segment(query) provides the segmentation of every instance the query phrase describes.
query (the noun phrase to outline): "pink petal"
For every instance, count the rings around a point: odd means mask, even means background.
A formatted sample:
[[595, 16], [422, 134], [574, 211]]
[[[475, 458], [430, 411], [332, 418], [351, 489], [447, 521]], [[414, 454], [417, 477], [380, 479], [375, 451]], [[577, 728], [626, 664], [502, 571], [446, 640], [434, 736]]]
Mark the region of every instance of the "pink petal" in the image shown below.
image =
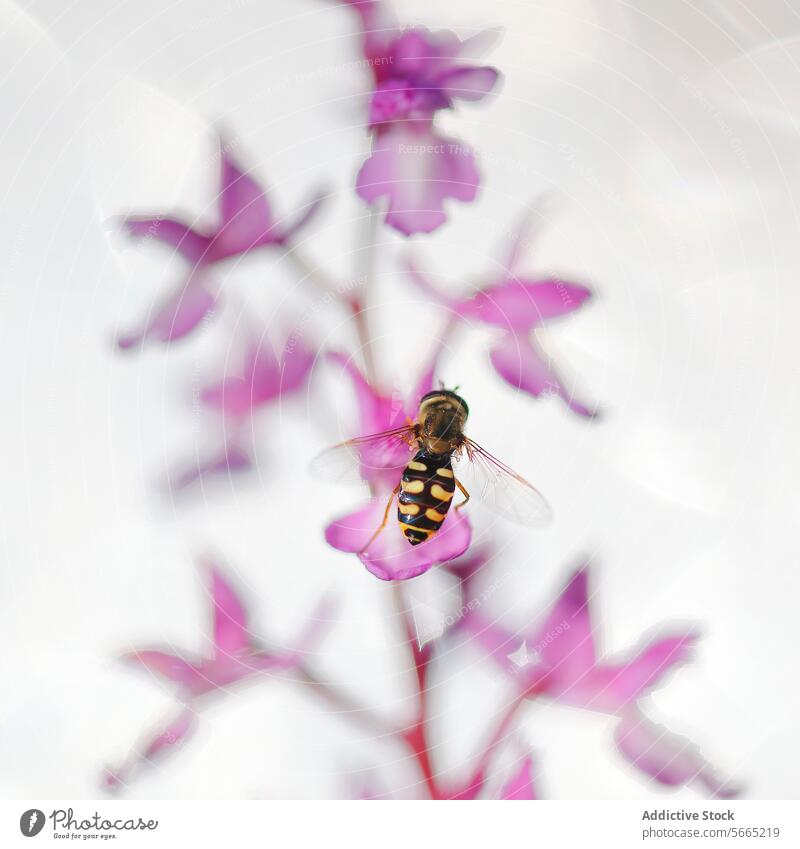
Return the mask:
[[490, 351], [490, 359], [499, 376], [513, 387], [536, 397], [549, 394], [555, 394], [562, 398], [570, 409], [581, 416], [591, 417], [595, 414], [586, 406], [577, 400], [568, 392], [555, 371], [531, 339], [518, 333], [505, 333]]
[[596, 664], [596, 653], [590, 615], [587, 589], [588, 583], [588, 571], [586, 567], [575, 572], [535, 633], [528, 648], [537, 651], [543, 663], [558, 679], [571, 682], [579, 679]]
[[677, 666], [686, 662], [690, 657], [697, 639], [696, 634], [688, 633], [660, 639], [652, 643], [631, 660], [625, 663], [612, 665], [603, 665], [595, 672], [592, 682], [593, 693], [587, 707], [592, 707], [599, 703], [601, 709], [611, 712], [616, 712], [645, 695], [660, 683], [663, 678]]
[[194, 712], [191, 708], [186, 708], [146, 745], [143, 754], [144, 759], [151, 760], [169, 748], [183, 744], [196, 726], [196, 717]]
[[221, 139], [221, 186], [219, 200], [221, 223], [217, 239], [225, 253], [234, 253], [243, 252], [257, 245], [275, 241], [274, 235], [271, 231], [274, 222], [271, 210], [264, 192], [256, 180], [244, 172], [227, 148], [225, 142]]
[[254, 328], [247, 327], [244, 335], [247, 341], [242, 364], [239, 371], [203, 388], [200, 395], [201, 402], [206, 406], [232, 418], [242, 418], [249, 415], [255, 407], [279, 394], [280, 382], [280, 370], [269, 340], [256, 332]]
[[258, 345], [254, 345], [246, 352], [243, 374], [230, 375], [203, 388], [200, 394], [200, 400], [206, 406], [234, 419], [244, 417], [250, 414], [254, 408], [279, 394], [280, 386], [280, 374], [277, 362], [268, 341], [264, 340]]
[[161, 729], [143, 743], [141, 749], [134, 749], [124, 764], [115, 770], [106, 769], [103, 778], [104, 788], [112, 793], [118, 791], [130, 781], [132, 772], [146, 764], [151, 764], [156, 759], [186, 743], [196, 729], [196, 715], [190, 707], [185, 707]]
[[451, 197], [466, 203], [476, 198], [479, 177], [470, 148], [451, 139], [436, 134], [430, 125], [424, 122], [418, 125], [404, 122], [390, 127], [376, 136], [372, 155], [363, 165], [357, 177], [357, 193], [371, 206], [385, 198], [388, 208], [385, 222], [407, 236], [420, 232], [432, 232], [446, 220], [444, 200]]
[[212, 260], [210, 249], [212, 242], [211, 237], [198, 232], [188, 225], [178, 220], [167, 217], [144, 218], [136, 217], [128, 217], [123, 219], [122, 224], [130, 235], [145, 240], [154, 239], [173, 248], [194, 266]]
[[210, 590], [214, 606], [213, 619], [213, 632], [217, 655], [231, 655], [250, 646], [251, 640], [247, 630], [247, 616], [243, 603], [218, 567], [212, 565]]
[[[282, 396], [301, 388], [305, 385], [316, 358], [316, 352], [307, 346], [299, 334], [291, 334], [284, 347], [281, 359], [281, 371], [276, 393]], [[262, 384], [259, 374], [255, 371], [255, 383], [261, 397], [270, 397], [266, 393], [272, 389]]]
[[373, 389], [351, 357], [340, 352], [334, 351], [327, 354], [328, 358], [342, 369], [350, 379], [354, 388], [359, 421], [361, 426], [359, 435], [363, 436], [383, 431], [391, 427], [386, 421], [384, 413], [384, 398]]
[[249, 414], [257, 404], [254, 385], [242, 376], [228, 376], [203, 388], [200, 394], [200, 399], [203, 405], [232, 418], [241, 418]]
[[[419, 91], [407, 81], [400, 79], [389, 79], [380, 83], [376, 88], [370, 100], [368, 123], [370, 128], [375, 128], [381, 125], [406, 119], [412, 116], [419, 105]], [[433, 112], [429, 108], [428, 113]]]
[[188, 662], [176, 656], [157, 650], [142, 650], [125, 655], [122, 659], [125, 662], [140, 666], [152, 673], [163, 677], [180, 685], [186, 689], [191, 689], [197, 684], [200, 677], [197, 668]]
[[[403, 536], [392, 510], [387, 525], [359, 558], [369, 571], [381, 580], [404, 580], [415, 577], [425, 572], [435, 564], [442, 563], [459, 556], [468, 548], [471, 540], [471, 526], [466, 516], [452, 510], [439, 532], [428, 541], [412, 547]], [[381, 523], [389, 493], [373, 500], [367, 506], [329, 524], [325, 531], [326, 541], [333, 547], [345, 552], [361, 552]]]
[[204, 388], [199, 397], [204, 405], [234, 419], [241, 419], [251, 414], [254, 409], [304, 386], [315, 359], [315, 353], [307, 347], [299, 335], [291, 335], [284, 347], [280, 366], [267, 338], [252, 341], [246, 351], [241, 375], [231, 375]]
[[537, 800], [533, 779], [533, 762], [531, 754], [522, 759], [517, 768], [500, 790], [500, 799], [507, 800]]
[[615, 741], [621, 753], [634, 766], [659, 783], [669, 786], [681, 786], [697, 781], [715, 798], [732, 798], [740, 794], [740, 788], [719, 778], [694, 744], [684, 737], [671, 733], [661, 726], [651, 722], [636, 710], [632, 710], [623, 716], [615, 732]]
[[171, 492], [178, 492], [187, 489], [195, 484], [208, 482], [210, 479], [248, 471], [253, 468], [253, 459], [246, 451], [233, 442], [223, 446], [222, 452], [203, 459], [198, 458], [197, 461], [178, 470], [168, 473], [167, 486]]
[[[383, 395], [375, 391], [358, 368], [352, 358], [339, 352], [329, 352], [328, 357], [343, 369], [353, 383], [359, 413], [360, 435], [365, 436], [400, 427], [416, 416], [419, 400], [429, 389], [424, 387], [432, 386], [434, 365], [430, 366], [422, 375], [412, 395], [407, 402], [399, 391], [394, 392], [390, 395]], [[404, 465], [407, 460], [407, 452], [398, 452], [397, 463], [389, 462], [385, 464], [389, 467]]]
[[529, 282], [511, 278], [500, 284], [483, 290], [472, 299], [469, 313], [484, 322], [512, 331], [527, 331], [552, 318], [562, 316], [579, 308], [591, 295], [591, 291], [583, 285], [560, 280], [544, 280]]
[[217, 301], [217, 297], [197, 275], [192, 275], [180, 289], [160, 304], [141, 330], [119, 337], [116, 344], [122, 349], [128, 349], [139, 345], [148, 339], [161, 342], [169, 342], [177, 340], [192, 332], [213, 309]]
[[492, 91], [499, 77], [498, 71], [492, 67], [484, 66], [482, 67], [460, 67], [449, 71], [440, 78], [439, 82], [444, 93], [451, 98], [458, 98], [469, 101], [479, 101]]

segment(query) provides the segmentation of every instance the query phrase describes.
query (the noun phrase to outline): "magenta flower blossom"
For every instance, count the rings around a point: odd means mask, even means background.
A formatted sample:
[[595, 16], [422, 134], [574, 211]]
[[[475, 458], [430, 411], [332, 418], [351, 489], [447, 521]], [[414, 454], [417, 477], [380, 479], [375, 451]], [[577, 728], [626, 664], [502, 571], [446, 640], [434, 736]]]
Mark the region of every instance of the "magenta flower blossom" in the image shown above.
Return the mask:
[[246, 337], [241, 368], [230, 374], [206, 384], [200, 391], [199, 399], [203, 407], [221, 419], [225, 442], [218, 452], [170, 475], [170, 489], [179, 490], [211, 477], [249, 470], [253, 465], [253, 458], [246, 444], [246, 438], [252, 425], [251, 418], [263, 408], [300, 390], [306, 385], [316, 354], [297, 333], [290, 333], [278, 356], [265, 336], [257, 334], [254, 327], [248, 325], [242, 335]]
[[166, 342], [177, 340], [191, 332], [212, 310], [218, 299], [218, 287], [210, 281], [207, 268], [224, 260], [267, 246], [286, 246], [296, 234], [316, 213], [323, 198], [319, 194], [309, 201], [292, 223], [275, 216], [264, 190], [255, 179], [237, 163], [224, 139], [220, 139], [221, 178], [218, 199], [218, 222], [212, 226], [199, 226], [195, 223], [168, 216], [130, 216], [122, 219], [122, 227], [134, 238], [159, 241], [187, 260], [191, 270], [188, 279], [160, 304], [142, 328], [118, 338], [120, 348], [131, 348], [147, 340]]
[[387, 208], [386, 222], [405, 235], [433, 231], [445, 221], [444, 202], [448, 197], [467, 203], [475, 199], [479, 180], [472, 150], [466, 144], [438, 135], [433, 119], [439, 110], [452, 108], [458, 100], [479, 101], [493, 90], [500, 75], [493, 67], [471, 64], [469, 56], [475, 46], [484, 40], [479, 36], [463, 41], [450, 31], [432, 32], [422, 27], [400, 29], [393, 21], [385, 3], [374, 0], [343, 0], [357, 11], [362, 22], [364, 54], [375, 79], [369, 108], [369, 127], [373, 132], [373, 152], [358, 174], [356, 185], [358, 194], [371, 206], [383, 199]]
[[660, 784], [668, 786], [682, 786], [695, 781], [702, 785], [712, 797], [724, 799], [739, 796], [742, 790], [738, 785], [720, 778], [716, 772], [693, 743], [685, 737], [675, 734], [649, 720], [636, 709], [625, 712], [615, 732], [615, 741], [619, 750], [630, 763]]
[[500, 278], [481, 285], [473, 296], [453, 297], [442, 291], [411, 261], [408, 265], [408, 276], [426, 296], [450, 310], [456, 316], [467, 321], [476, 321], [503, 331], [494, 342], [489, 353], [491, 363], [500, 377], [514, 388], [536, 397], [553, 394], [561, 398], [574, 413], [589, 417], [595, 415], [588, 406], [575, 398], [535, 339], [535, 330], [551, 320], [565, 316], [580, 308], [592, 295], [591, 290], [581, 284], [552, 277], [532, 277], [521, 273], [519, 267], [523, 234], [518, 232], [514, 238], [507, 262], [503, 266]]
[[405, 122], [380, 133], [375, 139], [371, 157], [364, 163], [357, 177], [357, 193], [371, 206], [386, 198], [386, 223], [408, 236], [418, 232], [430, 233], [446, 221], [444, 202], [448, 197], [467, 203], [475, 199], [480, 178], [471, 148], [462, 143], [438, 134], [432, 124]]
[[195, 711], [191, 706], [183, 706], [160, 726], [146, 735], [141, 744], [133, 748], [124, 762], [116, 768], [104, 768], [102, 775], [102, 786], [108, 793], [116, 793], [129, 783], [134, 772], [145, 764], [151, 764], [182, 747], [189, 740], [196, 730], [197, 718]]
[[125, 656], [123, 660], [148, 671], [176, 686], [177, 693], [183, 700], [190, 700], [227, 687], [247, 678], [269, 670], [286, 670], [296, 665], [316, 640], [322, 622], [319, 612], [289, 650], [269, 651], [259, 646], [248, 629], [246, 608], [219, 568], [212, 565], [210, 569], [210, 594], [213, 607], [212, 644], [210, 652], [203, 656], [176, 655], [157, 649], [136, 651]]
[[203, 270], [194, 270], [184, 282], [155, 306], [151, 314], [140, 328], [117, 337], [117, 346], [122, 349], [130, 349], [141, 345], [147, 340], [164, 343], [175, 341], [182, 338], [191, 332], [208, 316], [212, 314], [217, 302], [218, 294], [218, 284]]
[[588, 566], [575, 572], [549, 611], [537, 625], [520, 634], [513, 634], [495, 623], [486, 621], [478, 612], [470, 612], [459, 625], [477, 640], [500, 667], [513, 676], [522, 695], [531, 698], [542, 696], [569, 705], [621, 716], [617, 737], [618, 748], [632, 764], [659, 782], [670, 785], [699, 781], [716, 796], [727, 796], [736, 791], [714, 777], [705, 761], [681, 739], [663, 734], [642, 717], [638, 709], [640, 700], [661, 683], [668, 673], [688, 659], [696, 641], [696, 633], [685, 631], [652, 640], [623, 660], [604, 660], [599, 655], [590, 615], [588, 589]]
[[[410, 456], [408, 452], [401, 449], [394, 453], [383, 451], [380, 456], [369, 456], [369, 462], [362, 462], [362, 477], [370, 486], [372, 497], [369, 503], [330, 523], [325, 530], [325, 539], [333, 547], [343, 552], [357, 553], [364, 566], [374, 575], [383, 580], [406, 580], [424, 573], [435, 564], [445, 562], [461, 555], [469, 546], [471, 539], [471, 526], [467, 517], [454, 511], [449, 514], [442, 527], [431, 539], [416, 546], [410, 546], [393, 518], [367, 549], [363, 550], [382, 521], [388, 500]], [[395, 428], [415, 418], [421, 397], [432, 389], [434, 368], [428, 367], [407, 402], [396, 396], [381, 395], [372, 388], [352, 362], [339, 355], [333, 355], [353, 381], [358, 405], [362, 436]]]
[[306, 627], [289, 648], [269, 650], [261, 646], [249, 630], [247, 611], [242, 601], [217, 565], [209, 564], [209, 591], [213, 608], [211, 648], [206, 654], [192, 656], [156, 649], [139, 650], [124, 656], [123, 661], [142, 669], [173, 686], [177, 697], [183, 706], [179, 712], [147, 737], [142, 744], [134, 749], [118, 769], [106, 769], [103, 781], [107, 789], [114, 790], [127, 781], [132, 771], [184, 743], [195, 729], [197, 700], [214, 693], [221, 692], [242, 681], [272, 671], [290, 670], [299, 664], [319, 638], [329, 616], [327, 600], [322, 602]]

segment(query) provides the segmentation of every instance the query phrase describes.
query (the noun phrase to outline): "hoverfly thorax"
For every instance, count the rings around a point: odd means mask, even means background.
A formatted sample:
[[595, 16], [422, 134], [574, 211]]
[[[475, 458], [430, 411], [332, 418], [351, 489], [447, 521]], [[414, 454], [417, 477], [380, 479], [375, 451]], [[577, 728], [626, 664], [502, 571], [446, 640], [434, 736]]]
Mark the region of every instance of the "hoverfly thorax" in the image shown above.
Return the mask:
[[418, 438], [423, 448], [431, 454], [440, 455], [450, 455], [464, 444], [464, 429], [469, 411], [466, 402], [453, 391], [443, 389], [428, 393], [421, 399], [417, 418]]

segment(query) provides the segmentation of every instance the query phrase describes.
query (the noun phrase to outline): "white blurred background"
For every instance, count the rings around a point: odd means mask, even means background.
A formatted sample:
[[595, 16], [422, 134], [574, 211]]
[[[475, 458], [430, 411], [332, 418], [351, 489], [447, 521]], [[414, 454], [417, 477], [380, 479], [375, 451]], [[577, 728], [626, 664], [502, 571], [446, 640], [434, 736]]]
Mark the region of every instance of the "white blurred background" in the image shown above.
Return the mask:
[[[386, 587], [321, 539], [325, 521], [359, 502], [359, 491], [313, 483], [304, 468], [309, 457], [353, 428], [350, 397], [329, 371], [317, 370], [307, 394], [274, 407], [257, 419], [258, 473], [171, 501], [158, 488], [168, 467], [216, 444], [215, 422], [192, 408], [193, 385], [224, 367], [236, 318], [246, 307], [277, 329], [293, 316], [308, 319], [308, 336], [329, 347], [355, 344], [342, 312], [318, 303], [279, 256], [261, 253], [222, 271], [227, 299], [219, 319], [182, 345], [122, 355], [112, 345], [183, 272], [166, 251], [119, 240], [107, 220], [123, 211], [206, 210], [216, 194], [215, 130], [222, 122], [284, 213], [321, 183], [335, 195], [305, 236], [307, 252], [339, 274], [356, 268], [364, 210], [352, 192], [353, 177], [369, 146], [363, 128], [365, 70], [360, 67], [354, 15], [324, 0], [62, 3], [0, 1], [1, 321], [3, 486], [0, 490], [0, 671], [0, 792], [9, 797], [95, 797], [102, 764], [117, 762], [171, 704], [167, 689], [114, 663], [119, 652], [158, 643], [200, 651], [207, 628], [207, 598], [192, 562], [198, 552], [220, 552], [249, 598], [257, 632], [287, 640], [326, 588], [340, 594], [340, 620], [314, 664], [374, 704], [397, 714], [409, 682]], [[442, 372], [471, 402], [471, 433], [547, 493], [557, 516], [551, 529], [534, 532], [475, 517], [477, 527], [506, 545], [492, 611], [520, 625], [550, 599], [580, 555], [597, 559], [594, 588], [605, 650], [622, 652], [664, 622], [698, 622], [704, 632], [696, 662], [677, 673], [649, 702], [649, 715], [698, 742], [712, 763], [745, 783], [749, 797], [790, 798], [797, 795], [798, 497], [800, 197], [800, 6], [794, 2], [475, 2], [396, 2], [399, 19], [468, 33], [500, 24], [506, 37], [488, 59], [506, 74], [501, 92], [488, 103], [445, 116], [447, 131], [476, 145], [484, 184], [476, 204], [452, 206], [448, 225], [413, 244], [428, 263], [465, 285], [491, 264], [506, 223], [543, 190], [552, 193], [551, 221], [528, 267], [590, 282], [598, 294], [590, 307], [547, 330], [546, 345], [605, 413], [596, 423], [580, 421], [554, 399], [535, 402], [500, 384], [485, 360], [486, 334], [464, 333]], [[375, 770], [385, 787], [401, 787], [411, 768], [280, 680], [234, 693], [209, 708], [191, 745], [138, 778], [128, 795], [151, 797], [339, 797], [354, 793], [362, 770]], [[519, 731], [536, 753], [543, 795], [555, 798], [648, 798], [661, 792], [643, 783], [612, 748], [613, 719], [554, 705], [533, 705]], [[436, 322], [396, 271], [403, 241], [387, 231], [372, 308], [382, 370], [404, 387], [413, 379], [419, 344]], [[457, 773], [476, 744], [475, 717], [502, 685], [477, 656], [451, 657], [436, 678], [437, 767]], [[420, 579], [420, 593], [438, 592], [437, 575]]]

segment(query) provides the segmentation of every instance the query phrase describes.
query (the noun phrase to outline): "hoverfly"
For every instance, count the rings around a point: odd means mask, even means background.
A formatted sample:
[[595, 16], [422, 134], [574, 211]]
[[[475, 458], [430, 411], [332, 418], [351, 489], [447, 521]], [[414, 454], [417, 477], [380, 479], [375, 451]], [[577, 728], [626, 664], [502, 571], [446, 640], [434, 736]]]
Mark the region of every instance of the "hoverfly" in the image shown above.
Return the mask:
[[458, 512], [471, 498], [462, 478], [474, 483], [474, 492], [488, 508], [508, 519], [523, 524], [543, 524], [549, 519], [550, 509], [545, 499], [531, 484], [467, 436], [463, 431], [470, 410], [463, 398], [453, 390], [439, 389], [427, 393], [421, 398], [416, 420], [401, 427], [341, 443], [323, 452], [312, 463], [312, 470], [325, 477], [370, 479], [370, 473], [395, 473], [399, 479], [388, 499], [382, 522], [363, 549], [363, 554], [386, 526], [393, 501], [397, 497], [397, 520], [405, 538], [413, 547], [432, 538], [442, 526], [458, 489], [464, 498], [454, 509]]

